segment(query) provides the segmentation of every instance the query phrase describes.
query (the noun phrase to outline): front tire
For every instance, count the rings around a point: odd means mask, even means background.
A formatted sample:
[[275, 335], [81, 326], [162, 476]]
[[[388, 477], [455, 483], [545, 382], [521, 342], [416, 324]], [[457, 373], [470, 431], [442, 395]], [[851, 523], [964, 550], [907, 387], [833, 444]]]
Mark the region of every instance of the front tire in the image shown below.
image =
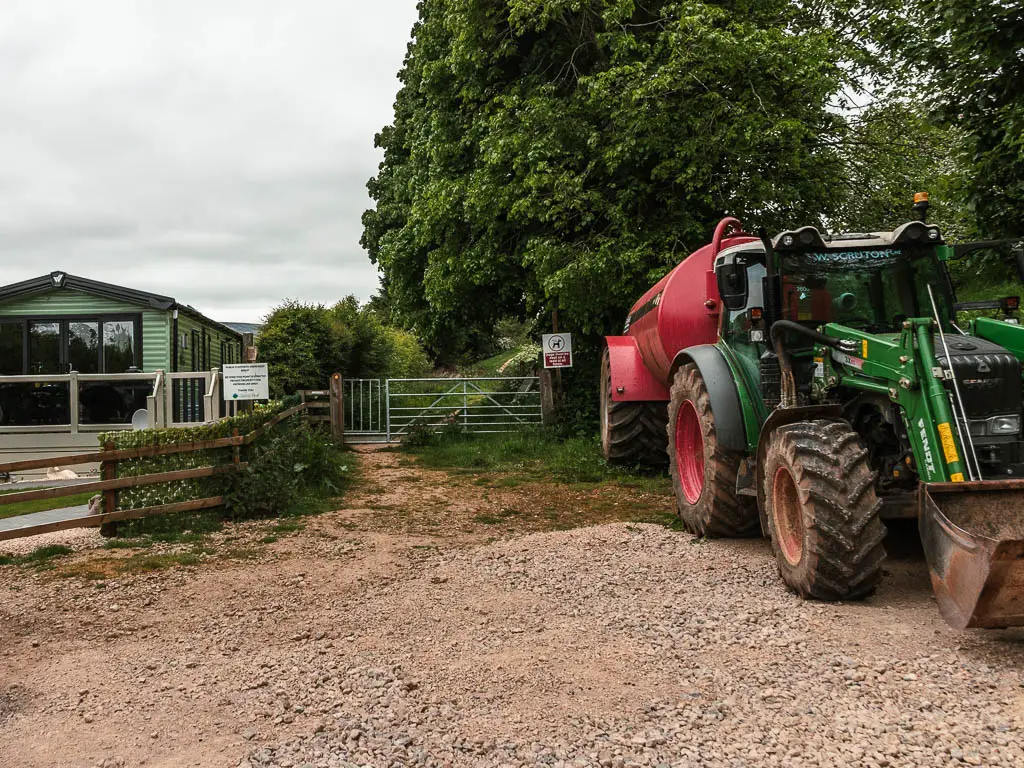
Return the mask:
[[606, 347], [602, 358], [600, 411], [601, 410], [601, 440], [603, 456], [610, 464], [662, 469], [667, 460], [666, 426], [667, 412], [666, 403], [642, 401], [630, 402], [617, 402], [613, 400], [609, 351]]
[[868, 465], [869, 455], [857, 434], [844, 422], [820, 420], [781, 426], [772, 434], [766, 455], [764, 478], [764, 495], [767, 521], [782, 580], [802, 597], [828, 601], [860, 599], [872, 594], [880, 583], [885, 553], [883, 542], [886, 530], [879, 517], [881, 504], [874, 490], [875, 476]]
[[676, 498], [678, 513], [685, 527], [697, 535], [711, 537], [744, 537], [758, 535], [760, 530], [755, 501], [739, 496], [736, 492], [736, 483], [741, 454], [719, 448], [714, 418], [706, 385], [696, 365], [689, 362], [678, 369], [673, 380], [669, 410], [668, 437], [671, 475]]

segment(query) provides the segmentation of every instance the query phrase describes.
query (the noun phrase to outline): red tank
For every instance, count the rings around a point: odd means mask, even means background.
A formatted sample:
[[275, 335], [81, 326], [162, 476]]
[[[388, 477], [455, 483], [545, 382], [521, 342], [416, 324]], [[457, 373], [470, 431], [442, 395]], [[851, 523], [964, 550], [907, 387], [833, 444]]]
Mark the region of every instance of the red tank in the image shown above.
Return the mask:
[[714, 269], [715, 256], [724, 248], [758, 239], [742, 233], [740, 221], [727, 217], [719, 223], [712, 242], [691, 254], [642, 296], [631, 309], [624, 336], [606, 337], [609, 349], [613, 401], [668, 400], [669, 373], [674, 358], [680, 350], [697, 345], [714, 343], [718, 338], [721, 305]]

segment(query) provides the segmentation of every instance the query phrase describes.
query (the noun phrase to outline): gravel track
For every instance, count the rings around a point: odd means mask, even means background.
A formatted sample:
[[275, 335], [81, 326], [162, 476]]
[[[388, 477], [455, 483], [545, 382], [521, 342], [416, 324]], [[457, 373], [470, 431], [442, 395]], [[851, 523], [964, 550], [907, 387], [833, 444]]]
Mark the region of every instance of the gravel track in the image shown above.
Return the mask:
[[387, 531], [367, 496], [352, 495], [345, 509], [325, 516], [252, 562], [182, 569], [95, 585], [0, 570], [0, 650], [0, 766], [215, 766], [270, 767], [555, 765], [560, 766], [1024, 766], [1024, 630], [955, 632], [943, 623], [928, 590], [927, 570], [915, 549], [891, 561], [879, 595], [863, 604], [828, 605], [804, 602], [783, 590], [764, 541], [708, 542], [652, 525], [617, 523], [552, 533], [514, 534], [489, 542], [487, 527], [467, 528], [480, 489], [464, 478], [398, 466], [395, 453], [367, 453], [364, 473], [411, 510], [442, 488], [451, 512], [440, 534], [402, 531], [399, 511], [389, 509]]

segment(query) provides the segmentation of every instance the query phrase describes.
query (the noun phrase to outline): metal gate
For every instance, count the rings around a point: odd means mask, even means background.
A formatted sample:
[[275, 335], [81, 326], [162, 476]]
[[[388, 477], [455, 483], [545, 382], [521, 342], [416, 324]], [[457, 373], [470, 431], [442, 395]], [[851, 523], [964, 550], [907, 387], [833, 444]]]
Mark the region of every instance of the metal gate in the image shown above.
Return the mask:
[[382, 391], [382, 379], [343, 379], [343, 394], [344, 426], [346, 438], [351, 442], [384, 442], [386, 437], [387, 403]]
[[345, 438], [350, 443], [386, 443], [399, 441], [413, 430], [440, 431], [453, 428], [475, 433], [496, 433], [513, 431], [542, 423], [539, 377], [495, 377], [491, 378], [344, 379]]
[[496, 377], [492, 378], [391, 379], [386, 382], [388, 408], [387, 441], [400, 440], [412, 430], [421, 429], [437, 432], [453, 427], [472, 433], [493, 433], [514, 431], [530, 425], [539, 425], [542, 421], [539, 377]]

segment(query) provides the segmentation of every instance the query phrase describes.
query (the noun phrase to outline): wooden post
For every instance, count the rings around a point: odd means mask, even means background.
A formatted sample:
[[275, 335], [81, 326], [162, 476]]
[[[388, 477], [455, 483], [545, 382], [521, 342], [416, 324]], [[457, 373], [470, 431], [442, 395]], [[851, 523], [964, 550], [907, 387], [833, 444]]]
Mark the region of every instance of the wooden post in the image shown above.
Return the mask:
[[[562, 371], [560, 367], [554, 370], [554, 386], [552, 395], [553, 401], [553, 409], [557, 410], [561, 405], [563, 392]], [[558, 310], [557, 308], [552, 311], [552, 333], [559, 333], [559, 325]]]
[[[103, 491], [103, 513], [112, 513], [116, 511], [117, 503], [117, 489]], [[107, 460], [100, 463], [100, 473], [103, 480], [115, 479], [117, 472], [117, 460]], [[117, 534], [118, 522], [105, 522], [100, 527], [100, 534], [104, 537], [112, 537]], [[115, 450], [115, 444], [111, 441], [106, 441], [103, 449], [105, 453]]]
[[551, 369], [539, 368], [539, 374], [540, 396], [542, 423], [546, 426], [553, 426], [557, 421], [557, 412], [555, 400], [553, 378]]
[[[241, 458], [241, 446], [237, 444], [232, 446], [232, 460], [236, 471], [240, 470]], [[232, 429], [232, 437], [236, 438], [239, 437], [239, 429], [236, 427]]]
[[[117, 502], [117, 489], [104, 491], [104, 513], [110, 513], [116, 512]], [[116, 479], [117, 471], [117, 461], [103, 461], [101, 464], [101, 474], [103, 480], [109, 480]], [[111, 451], [115, 450], [115, 444], [111, 441], [107, 441], [104, 445], [104, 451]]]
[[332, 438], [339, 443], [344, 444], [344, 409], [343, 380], [340, 373], [335, 373], [331, 375], [330, 384], [330, 418]]

